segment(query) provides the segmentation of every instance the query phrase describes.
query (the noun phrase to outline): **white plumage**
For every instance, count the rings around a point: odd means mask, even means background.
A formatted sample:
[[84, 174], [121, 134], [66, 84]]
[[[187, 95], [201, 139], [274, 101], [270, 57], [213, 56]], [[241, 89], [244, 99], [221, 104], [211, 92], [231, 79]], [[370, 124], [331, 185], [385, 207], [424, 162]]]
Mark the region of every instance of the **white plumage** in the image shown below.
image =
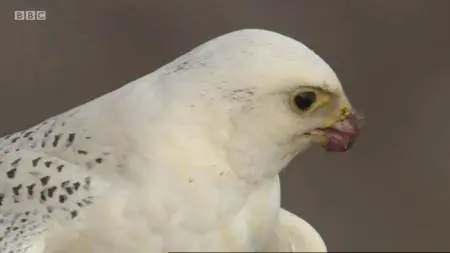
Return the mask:
[[[347, 116], [341, 109], [349, 109], [349, 104], [337, 77], [326, 63], [301, 43], [282, 35], [265, 30], [249, 29], [233, 32], [209, 41], [161, 68], [112, 92], [60, 115], [51, 118], [29, 129], [2, 138], [0, 145], [0, 222], [0, 252], [55, 253], [138, 253], [183, 251], [326, 251], [326, 247], [318, 233], [303, 220], [280, 208], [280, 188], [278, 174], [294, 157], [317, 138], [322, 140], [328, 135], [316, 133]], [[304, 88], [316, 91], [318, 109], [301, 112], [292, 107], [292, 94]], [[320, 103], [319, 90], [330, 95], [329, 99]]]

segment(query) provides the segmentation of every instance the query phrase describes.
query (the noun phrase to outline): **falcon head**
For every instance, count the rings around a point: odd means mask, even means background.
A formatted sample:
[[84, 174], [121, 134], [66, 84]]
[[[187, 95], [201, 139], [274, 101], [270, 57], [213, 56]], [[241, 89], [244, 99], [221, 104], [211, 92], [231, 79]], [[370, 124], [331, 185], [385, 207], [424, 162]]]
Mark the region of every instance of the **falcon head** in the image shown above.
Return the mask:
[[[169, 107], [185, 112], [176, 116], [179, 123], [181, 117], [185, 118], [184, 127], [190, 122], [194, 123], [196, 128], [201, 126], [204, 135], [211, 139], [210, 143], [225, 150], [226, 158], [233, 167], [272, 167], [275, 172], [292, 160], [294, 156], [311, 144], [318, 143], [328, 151], [341, 152], [348, 151], [354, 144], [361, 128], [362, 118], [354, 109], [344, 91], [338, 78], [329, 65], [310, 49], [298, 41], [274, 32], [257, 29], [245, 29], [223, 35], [201, 45], [168, 65], [158, 77], [164, 84], [165, 94], [170, 93], [178, 99]], [[190, 110], [184, 109], [190, 105]]]
[[[196, 76], [195, 82], [192, 86], [184, 85], [189, 89], [198, 92], [193, 86], [201, 87], [203, 96], [195, 99], [211, 108], [220, 104], [228, 107], [232, 124], [230, 131], [239, 136], [241, 143], [250, 138], [263, 142], [267, 140], [266, 145], [288, 143], [302, 147], [311, 142], [320, 143], [327, 151], [343, 152], [349, 150], [355, 142], [361, 127], [362, 118], [352, 106], [344, 91], [338, 78], [330, 66], [309, 48], [294, 39], [271, 31], [256, 29], [245, 29], [225, 34], [198, 47], [180, 59], [177, 64], [178, 69], [181, 64], [185, 73]], [[219, 121], [220, 112], [213, 112]]]

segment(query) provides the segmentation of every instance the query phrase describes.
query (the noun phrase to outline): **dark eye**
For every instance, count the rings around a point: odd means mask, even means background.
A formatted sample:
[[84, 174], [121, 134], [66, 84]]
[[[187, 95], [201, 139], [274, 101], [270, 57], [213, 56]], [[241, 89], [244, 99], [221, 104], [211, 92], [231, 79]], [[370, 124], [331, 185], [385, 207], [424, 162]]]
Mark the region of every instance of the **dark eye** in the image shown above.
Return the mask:
[[309, 92], [302, 92], [295, 95], [294, 101], [297, 108], [303, 111], [306, 111], [315, 103], [316, 99], [316, 94], [313, 92], [307, 91]]

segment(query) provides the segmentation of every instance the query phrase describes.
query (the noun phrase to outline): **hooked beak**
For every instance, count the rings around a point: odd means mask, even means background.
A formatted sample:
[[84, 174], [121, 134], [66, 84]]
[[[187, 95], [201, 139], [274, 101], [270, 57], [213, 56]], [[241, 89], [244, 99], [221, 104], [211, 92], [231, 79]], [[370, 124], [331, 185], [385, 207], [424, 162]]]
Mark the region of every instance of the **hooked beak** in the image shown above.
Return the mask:
[[345, 119], [341, 120], [326, 128], [318, 129], [323, 137], [321, 142], [323, 147], [328, 151], [335, 152], [345, 152], [349, 150], [353, 145], [356, 141], [363, 123], [363, 117], [359, 115], [353, 110]]
[[315, 129], [307, 134], [312, 137], [317, 141], [323, 146], [325, 150], [332, 152], [345, 152], [349, 150], [353, 145], [355, 143], [363, 124], [363, 117], [354, 111], [348, 110], [348, 107], [344, 107], [339, 115], [340, 119], [329, 125], [327, 127]]

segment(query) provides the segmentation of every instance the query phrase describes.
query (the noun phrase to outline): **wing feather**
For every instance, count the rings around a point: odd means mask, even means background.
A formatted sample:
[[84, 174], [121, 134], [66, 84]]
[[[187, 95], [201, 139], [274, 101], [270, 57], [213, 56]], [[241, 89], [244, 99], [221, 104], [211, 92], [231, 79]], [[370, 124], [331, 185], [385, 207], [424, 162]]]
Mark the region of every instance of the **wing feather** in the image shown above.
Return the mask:
[[279, 218], [279, 224], [276, 230], [276, 236], [270, 241], [266, 251], [269, 252], [327, 252], [327, 248], [320, 234], [308, 223], [304, 220], [284, 209], [280, 209]]

